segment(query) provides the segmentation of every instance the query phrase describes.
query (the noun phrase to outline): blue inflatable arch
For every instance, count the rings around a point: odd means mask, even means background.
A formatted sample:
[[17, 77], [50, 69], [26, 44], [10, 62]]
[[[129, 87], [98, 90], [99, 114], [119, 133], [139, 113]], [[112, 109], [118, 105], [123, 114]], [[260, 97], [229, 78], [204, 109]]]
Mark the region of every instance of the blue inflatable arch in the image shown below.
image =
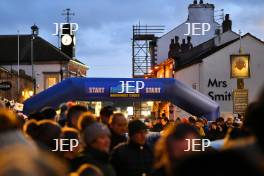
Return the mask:
[[121, 78], [69, 78], [48, 89], [30, 98], [24, 102], [24, 113], [27, 114], [37, 111], [46, 106], [57, 108], [61, 103], [69, 101], [147, 101], [151, 100], [156, 101], [169, 101], [186, 111], [192, 114], [200, 117], [202, 116], [210, 120], [215, 120], [219, 115], [219, 105], [206, 96], [177, 80], [170, 78], [159, 79]]

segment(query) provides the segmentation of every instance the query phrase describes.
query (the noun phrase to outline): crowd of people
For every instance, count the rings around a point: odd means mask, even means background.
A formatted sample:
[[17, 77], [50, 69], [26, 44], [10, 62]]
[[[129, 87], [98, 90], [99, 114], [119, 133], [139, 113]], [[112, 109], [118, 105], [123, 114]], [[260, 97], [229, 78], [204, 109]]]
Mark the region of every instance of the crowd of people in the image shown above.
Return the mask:
[[[0, 102], [0, 175], [7, 176], [104, 176], [185, 176], [197, 174], [205, 175], [264, 175], [264, 138], [262, 134], [262, 129], [264, 113], [264, 92], [259, 99], [250, 104], [244, 117], [217, 118], [214, 122], [209, 122], [203, 117], [178, 118], [174, 120], [166, 118], [165, 114], [153, 120], [128, 119], [121, 113], [114, 113], [114, 108], [109, 106], [102, 108], [98, 118], [84, 106], [72, 103], [63, 103], [57, 111], [50, 107], [45, 107], [39, 111], [26, 116], [20, 112], [16, 112], [13, 108]], [[208, 139], [211, 141], [224, 140], [220, 150], [210, 146], [202, 151], [202, 139]], [[188, 143], [194, 139], [197, 143]], [[185, 150], [196, 148], [196, 150]]]

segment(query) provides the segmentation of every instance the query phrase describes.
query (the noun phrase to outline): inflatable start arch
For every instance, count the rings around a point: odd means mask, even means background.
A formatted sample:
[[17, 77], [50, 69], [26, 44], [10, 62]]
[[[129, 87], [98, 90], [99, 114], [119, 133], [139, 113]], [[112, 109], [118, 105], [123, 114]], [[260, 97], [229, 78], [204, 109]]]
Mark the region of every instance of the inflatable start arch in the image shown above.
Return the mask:
[[69, 78], [48, 89], [30, 98], [24, 102], [24, 113], [27, 114], [37, 111], [46, 106], [57, 108], [61, 103], [69, 101], [147, 101], [151, 100], [156, 101], [169, 101], [188, 112], [194, 115], [207, 118], [209, 120], [215, 120], [219, 115], [219, 105], [208, 97], [186, 85], [172, 78], [157, 79], [123, 78]]

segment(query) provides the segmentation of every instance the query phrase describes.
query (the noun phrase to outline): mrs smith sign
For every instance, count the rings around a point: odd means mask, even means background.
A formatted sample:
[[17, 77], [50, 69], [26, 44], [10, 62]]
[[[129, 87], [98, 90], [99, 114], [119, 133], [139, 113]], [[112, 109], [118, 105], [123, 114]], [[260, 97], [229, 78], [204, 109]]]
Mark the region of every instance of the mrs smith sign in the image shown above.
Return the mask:
[[245, 114], [246, 110], [248, 106], [248, 90], [246, 89], [236, 89], [235, 91], [234, 89], [233, 96], [233, 109], [234, 113]]

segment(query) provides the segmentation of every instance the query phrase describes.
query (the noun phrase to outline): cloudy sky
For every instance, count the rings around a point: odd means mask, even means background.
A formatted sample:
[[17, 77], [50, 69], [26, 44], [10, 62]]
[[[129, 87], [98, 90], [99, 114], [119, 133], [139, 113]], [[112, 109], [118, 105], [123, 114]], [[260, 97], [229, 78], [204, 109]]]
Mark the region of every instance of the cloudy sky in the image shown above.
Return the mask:
[[[40, 36], [57, 46], [57, 38], [51, 34], [55, 33], [55, 23], [65, 22], [64, 18], [61, 14], [63, 10], [70, 7], [75, 14], [72, 18], [72, 22], [78, 23], [79, 27], [77, 34], [77, 48], [76, 55], [78, 59], [87, 64], [90, 68], [88, 75], [90, 77], [131, 77], [132, 72], [131, 49], [132, 25], [137, 23], [152, 25], [164, 25], [166, 30], [165, 32], [170, 30], [185, 21], [187, 17], [187, 7], [194, 0], [60, 0], [56, 1], [52, 0], [0, 0], [0, 35], [5, 34], [16, 34], [18, 29], [22, 33], [26, 34], [30, 33], [30, 26], [36, 23], [40, 29]], [[204, 0], [205, 3], [215, 3], [216, 10], [225, 9], [225, 13], [230, 13], [233, 21], [233, 30], [237, 32], [240, 28], [244, 34], [249, 32], [263, 40], [264, 38], [264, 19], [263, 15], [264, 1], [262, 0]]]

